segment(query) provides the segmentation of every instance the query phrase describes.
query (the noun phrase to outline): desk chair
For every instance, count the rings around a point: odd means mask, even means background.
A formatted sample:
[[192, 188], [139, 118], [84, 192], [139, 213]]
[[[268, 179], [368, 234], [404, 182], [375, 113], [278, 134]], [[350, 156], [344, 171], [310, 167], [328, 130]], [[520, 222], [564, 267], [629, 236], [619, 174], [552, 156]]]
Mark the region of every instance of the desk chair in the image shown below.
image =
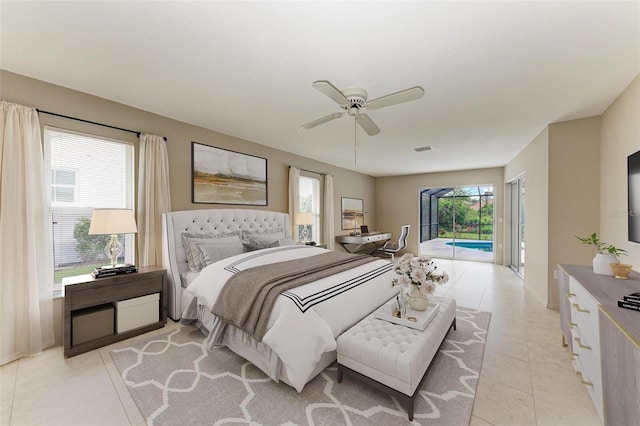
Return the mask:
[[409, 232], [410, 225], [406, 224], [401, 226], [401, 233], [397, 241], [392, 242], [388, 241], [380, 248], [378, 250], [385, 252], [385, 254], [391, 255], [392, 263], [394, 260], [394, 254], [406, 248], [407, 243], [406, 243]]

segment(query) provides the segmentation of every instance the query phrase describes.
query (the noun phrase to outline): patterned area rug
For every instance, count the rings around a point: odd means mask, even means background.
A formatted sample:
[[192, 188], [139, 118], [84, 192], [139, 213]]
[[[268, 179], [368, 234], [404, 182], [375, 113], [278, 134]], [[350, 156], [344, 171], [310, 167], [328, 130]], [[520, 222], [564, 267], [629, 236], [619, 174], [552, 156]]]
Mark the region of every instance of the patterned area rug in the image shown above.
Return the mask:
[[[270, 425], [409, 425], [406, 412], [396, 399], [347, 376], [341, 384], [337, 384], [335, 363], [307, 384], [300, 394], [284, 383], [275, 383], [250, 363], [225, 348], [217, 348], [208, 353], [202, 346], [203, 336], [197, 328], [184, 325], [178, 329], [111, 352], [113, 360], [142, 414], [150, 425], [219, 425], [232, 423]], [[437, 355], [415, 402], [414, 424], [429, 425], [469, 425], [477, 381], [481, 367], [490, 313], [457, 308], [457, 330], [451, 330]]]

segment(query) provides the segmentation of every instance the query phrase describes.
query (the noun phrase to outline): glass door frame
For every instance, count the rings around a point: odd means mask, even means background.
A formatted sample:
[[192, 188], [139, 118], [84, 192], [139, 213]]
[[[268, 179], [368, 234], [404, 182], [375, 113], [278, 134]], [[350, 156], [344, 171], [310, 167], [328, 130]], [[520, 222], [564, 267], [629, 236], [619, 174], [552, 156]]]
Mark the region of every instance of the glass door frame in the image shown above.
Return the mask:
[[507, 191], [509, 194], [509, 239], [509, 267], [521, 277], [524, 278], [524, 256], [525, 246], [524, 242], [525, 224], [524, 208], [525, 198], [525, 177], [522, 175], [507, 183]]

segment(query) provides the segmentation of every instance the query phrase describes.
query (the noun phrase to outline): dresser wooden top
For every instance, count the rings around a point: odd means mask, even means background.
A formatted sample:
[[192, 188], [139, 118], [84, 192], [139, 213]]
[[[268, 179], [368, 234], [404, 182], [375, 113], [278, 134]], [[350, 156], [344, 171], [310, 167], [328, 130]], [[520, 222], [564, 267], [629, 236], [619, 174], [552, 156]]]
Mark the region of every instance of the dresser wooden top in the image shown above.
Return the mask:
[[640, 292], [640, 274], [634, 271], [632, 271], [627, 280], [616, 279], [615, 277], [594, 274], [591, 266], [575, 265], [560, 265], [569, 275], [574, 277], [590, 294], [594, 296], [613, 320], [629, 334], [635, 339], [636, 344], [640, 344], [640, 311], [636, 311], [618, 307], [617, 302], [624, 296], [634, 292]]

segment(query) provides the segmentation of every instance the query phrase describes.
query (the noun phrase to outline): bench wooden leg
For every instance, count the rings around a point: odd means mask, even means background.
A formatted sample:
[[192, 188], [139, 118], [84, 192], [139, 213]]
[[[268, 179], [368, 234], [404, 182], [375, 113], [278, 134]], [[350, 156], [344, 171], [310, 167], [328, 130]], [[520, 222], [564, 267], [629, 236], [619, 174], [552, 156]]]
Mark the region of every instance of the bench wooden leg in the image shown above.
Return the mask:
[[454, 318], [453, 323], [452, 325], [454, 330], [457, 330], [456, 318]]
[[343, 375], [344, 373], [342, 369], [340, 364], [338, 364], [337, 371], [337, 382], [340, 383], [341, 383], [343, 379]]

